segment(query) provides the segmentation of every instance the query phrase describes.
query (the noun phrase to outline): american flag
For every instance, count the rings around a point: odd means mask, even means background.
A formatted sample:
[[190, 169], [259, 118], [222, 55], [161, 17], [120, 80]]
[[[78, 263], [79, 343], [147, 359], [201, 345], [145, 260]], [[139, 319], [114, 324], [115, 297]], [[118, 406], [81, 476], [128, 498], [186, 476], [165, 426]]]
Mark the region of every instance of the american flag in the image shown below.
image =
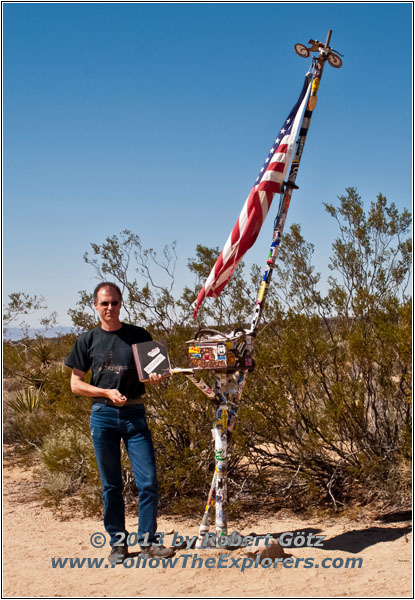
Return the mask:
[[254, 243], [270, 208], [274, 194], [280, 192], [290, 161], [302, 114], [306, 104], [311, 83], [310, 78], [307, 74], [298, 100], [280, 130], [274, 142], [236, 223], [221, 253], [198, 295], [193, 316], [195, 318], [201, 303], [206, 296], [218, 297], [223, 290], [243, 256]]

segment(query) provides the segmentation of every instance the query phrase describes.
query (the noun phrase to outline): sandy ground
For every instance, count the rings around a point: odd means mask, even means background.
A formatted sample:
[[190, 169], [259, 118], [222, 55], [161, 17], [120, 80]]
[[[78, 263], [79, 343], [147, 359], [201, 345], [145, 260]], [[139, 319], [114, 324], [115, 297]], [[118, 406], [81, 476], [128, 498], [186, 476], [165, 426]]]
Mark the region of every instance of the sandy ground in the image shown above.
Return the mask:
[[[253, 533], [260, 535], [293, 532], [326, 536], [322, 547], [292, 547], [285, 550], [293, 559], [290, 568], [280, 564], [266, 568], [254, 564], [242, 573], [240, 567], [245, 556], [243, 549], [225, 550], [213, 549], [177, 551], [179, 559], [175, 568], [152, 565], [137, 566], [138, 547], [130, 547], [132, 558], [124, 565], [111, 566], [107, 563], [108, 545], [100, 549], [92, 547], [90, 539], [94, 532], [104, 532], [102, 523], [98, 519], [82, 518], [62, 519], [44, 506], [39, 498], [40, 485], [36, 481], [36, 470], [21, 466], [9, 449], [5, 452], [3, 476], [3, 597], [140, 597], [190, 598], [195, 597], [224, 598], [276, 597], [295, 598], [326, 597], [412, 597], [412, 540], [411, 523], [398, 515], [385, 523], [374, 515], [359, 516], [354, 520], [343, 518], [302, 520], [289, 515], [245, 520], [229, 523], [229, 532], [236, 530], [245, 535]], [[174, 533], [191, 536], [197, 533], [198, 521], [160, 517], [157, 529], [166, 533], [165, 540], [170, 544]], [[52, 568], [52, 557], [103, 559], [101, 568], [73, 567], [68, 563], [62, 568]], [[196, 552], [198, 557], [219, 559], [221, 554], [240, 561], [222, 558], [224, 568], [190, 567]], [[129, 530], [134, 532], [135, 520], [131, 515], [126, 523]], [[358, 561], [345, 567], [346, 559], [361, 559], [361, 567], [357, 568]], [[323, 559], [326, 565], [334, 563], [338, 568], [323, 568]]]

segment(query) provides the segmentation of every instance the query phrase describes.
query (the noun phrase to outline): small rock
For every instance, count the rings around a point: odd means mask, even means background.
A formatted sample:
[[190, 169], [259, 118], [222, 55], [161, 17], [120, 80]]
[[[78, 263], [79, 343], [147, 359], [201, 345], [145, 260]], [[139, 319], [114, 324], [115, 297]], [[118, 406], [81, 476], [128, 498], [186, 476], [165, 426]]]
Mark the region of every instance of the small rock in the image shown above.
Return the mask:
[[256, 558], [256, 556], [259, 552], [261, 559], [266, 558], [272, 558], [270, 559], [279, 558], [284, 558], [288, 556], [284, 551], [284, 550], [276, 539], [271, 539], [268, 546], [263, 542], [258, 545], [254, 550], [251, 546], [246, 550], [246, 555], [251, 558]]

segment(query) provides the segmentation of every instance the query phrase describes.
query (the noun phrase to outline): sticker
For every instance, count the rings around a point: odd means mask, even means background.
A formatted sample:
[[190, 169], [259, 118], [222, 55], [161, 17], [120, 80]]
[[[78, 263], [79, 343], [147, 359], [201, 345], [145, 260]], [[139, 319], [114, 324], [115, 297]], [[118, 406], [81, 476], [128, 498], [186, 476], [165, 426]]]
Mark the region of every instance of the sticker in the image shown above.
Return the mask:
[[231, 416], [229, 421], [228, 428], [229, 431], [232, 432], [236, 423], [237, 418], [236, 417], [234, 414], [233, 416]]
[[[226, 524], [226, 516], [224, 512], [225, 511], [219, 510], [216, 515], [216, 524], [217, 528], [219, 526], [224, 527]], [[223, 532], [219, 535], [226, 535], [226, 530], [225, 532]]]
[[149, 374], [153, 372], [156, 368], [159, 365], [164, 361], [166, 357], [162, 354], [160, 354], [150, 362], [143, 370]]
[[213, 506], [215, 503], [215, 491], [213, 490], [211, 490], [209, 494], [207, 502], [206, 509], [207, 511], [209, 508], [209, 506]]
[[265, 281], [262, 281], [259, 292], [258, 297], [258, 302], [261, 302], [264, 296], [265, 292], [265, 291], [268, 286]]
[[217, 413], [217, 419], [216, 424], [217, 428], [218, 426], [222, 428], [222, 429], [226, 429], [227, 426], [228, 412], [226, 408], [224, 409], [219, 409]]
[[232, 366], [235, 364], [236, 360], [235, 356], [233, 352], [228, 352], [226, 356], [227, 356], [227, 364], [228, 366]]
[[320, 83], [320, 79], [316, 77], [315, 77], [312, 83], [312, 91], [314, 91], [316, 92], [319, 88]]
[[243, 354], [247, 346], [245, 339], [244, 339], [237, 345], [236, 349], [237, 351], [240, 355]]
[[217, 461], [222, 461], [226, 460], [226, 457], [225, 457], [222, 449], [215, 452], [215, 457]]
[[222, 428], [225, 429], [226, 429], [227, 425], [228, 411], [225, 409], [223, 409], [222, 414]]
[[193, 368], [199, 368], [203, 369], [219, 367], [223, 369], [224, 363], [216, 360], [204, 360], [201, 358], [193, 358], [193, 356], [190, 356], [190, 366]]
[[226, 353], [226, 348], [225, 344], [219, 344], [217, 347], [218, 358], [224, 356]]
[[200, 347], [199, 347], [194, 346], [189, 348], [189, 354], [195, 354], [193, 353], [200, 354]]

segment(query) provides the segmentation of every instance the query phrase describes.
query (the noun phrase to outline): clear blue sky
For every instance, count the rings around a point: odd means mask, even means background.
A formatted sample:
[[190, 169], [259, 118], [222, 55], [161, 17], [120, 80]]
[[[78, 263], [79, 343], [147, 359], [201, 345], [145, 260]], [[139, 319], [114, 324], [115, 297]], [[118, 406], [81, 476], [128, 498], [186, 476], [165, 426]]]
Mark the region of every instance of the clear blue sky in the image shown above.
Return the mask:
[[[88, 246], [128, 227], [140, 236], [144, 245], [160, 251], [167, 242], [178, 241], [177, 292], [194, 281], [186, 266], [198, 243], [222, 248], [278, 130], [298, 96], [309, 61], [294, 54], [293, 45], [314, 38], [324, 42], [329, 29], [333, 30], [331, 46], [345, 55], [341, 70], [326, 65], [297, 182], [301, 188], [294, 193], [286, 227], [298, 221], [307, 240], [314, 243], [316, 268], [324, 273], [336, 229], [321, 203], [334, 202], [347, 186], [356, 186], [367, 205], [381, 192], [400, 207], [411, 207], [412, 171], [412, 5], [408, 3], [183, 3], [179, 4], [91, 3], [3, 3], [4, 234], [4, 302], [11, 291], [44, 295], [50, 310], [58, 311], [60, 325], [70, 325], [67, 309], [74, 306], [80, 289], [92, 289], [96, 283], [93, 271], [81, 259]], [[245, 258], [246, 264], [265, 264], [277, 203], [277, 197], [256, 243]]]

